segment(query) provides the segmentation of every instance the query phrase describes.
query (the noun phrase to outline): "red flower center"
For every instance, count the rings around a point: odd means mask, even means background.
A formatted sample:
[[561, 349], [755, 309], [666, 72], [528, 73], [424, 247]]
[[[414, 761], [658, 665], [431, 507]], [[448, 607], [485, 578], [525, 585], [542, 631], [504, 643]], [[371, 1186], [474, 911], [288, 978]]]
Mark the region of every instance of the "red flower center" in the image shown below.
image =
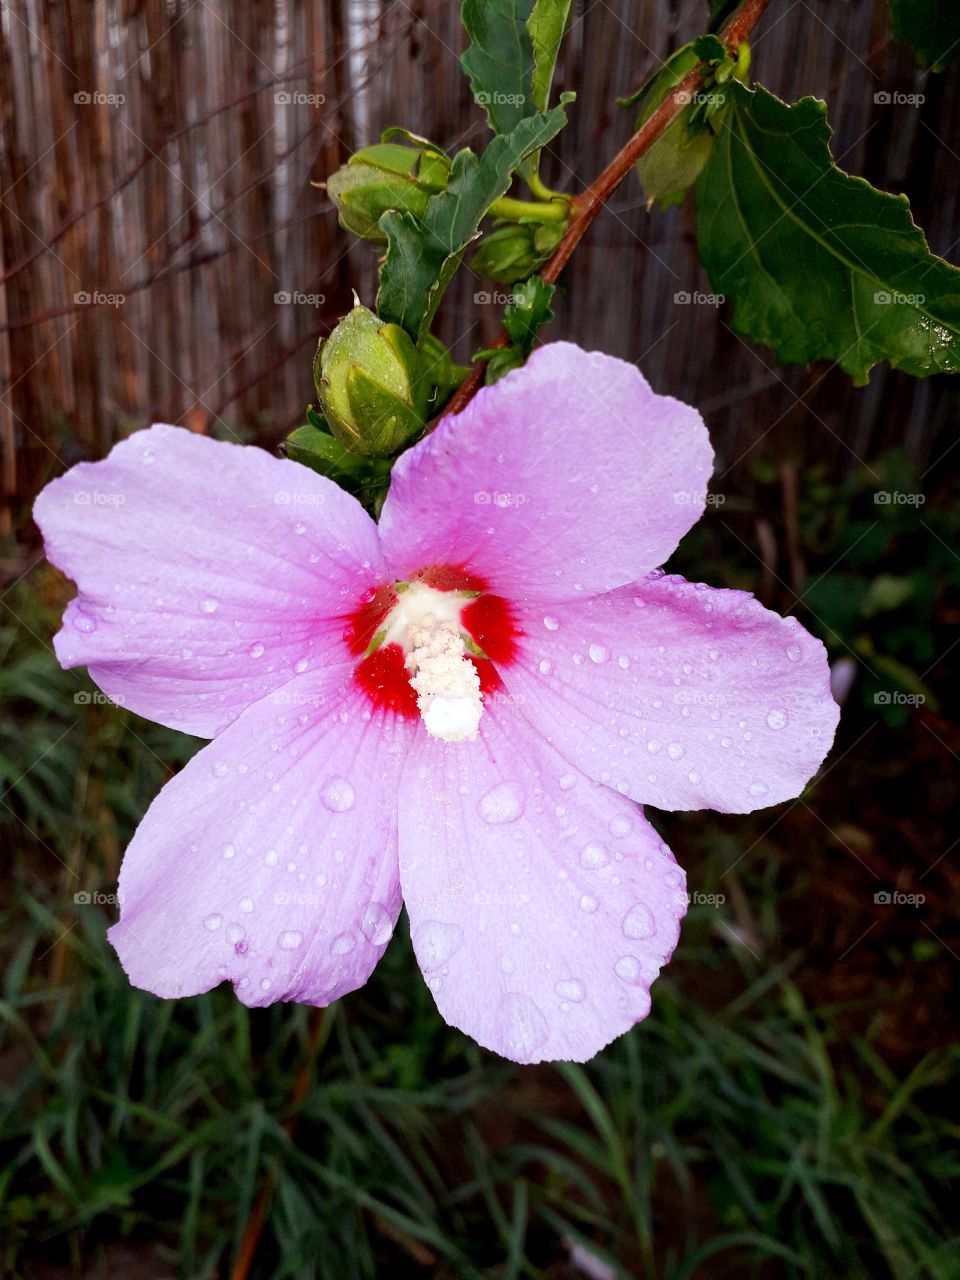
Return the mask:
[[458, 618], [457, 626], [469, 645], [464, 655], [475, 666], [479, 678], [481, 694], [486, 695], [502, 685], [498, 668], [515, 660], [520, 631], [508, 600], [489, 591], [487, 581], [462, 567], [436, 565], [423, 568], [404, 583], [385, 583], [368, 592], [355, 609], [345, 617], [344, 641], [352, 654], [359, 658], [353, 678], [376, 707], [412, 719], [419, 715], [417, 694], [411, 683], [412, 672], [407, 664], [409, 648], [402, 639], [405, 607], [418, 585], [450, 597], [446, 602], [438, 600], [445, 610]]

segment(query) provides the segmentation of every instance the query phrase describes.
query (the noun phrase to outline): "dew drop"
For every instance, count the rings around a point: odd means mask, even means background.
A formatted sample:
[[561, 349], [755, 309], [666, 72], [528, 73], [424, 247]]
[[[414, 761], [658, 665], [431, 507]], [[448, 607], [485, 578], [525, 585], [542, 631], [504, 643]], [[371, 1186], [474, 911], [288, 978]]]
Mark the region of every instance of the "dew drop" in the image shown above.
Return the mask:
[[215, 613], [219, 606], [218, 600], [212, 597], [207, 597], [200, 601], [199, 607], [202, 612], [209, 614]]
[[244, 897], [239, 904], [239, 910], [246, 914], [252, 913], [254, 909], [254, 902], [248, 897]]
[[343, 955], [349, 953], [356, 946], [356, 939], [354, 935], [349, 933], [343, 933], [334, 938], [330, 949], [332, 954], [337, 955]]
[[510, 782], [504, 782], [497, 785], [485, 794], [478, 803], [477, 810], [481, 818], [490, 825], [505, 825], [518, 819], [524, 811], [524, 797]]
[[561, 776], [558, 782], [559, 787], [563, 791], [568, 791], [574, 788], [576, 784], [576, 776], [568, 773]]
[[627, 937], [635, 939], [645, 939], [653, 936], [656, 931], [655, 921], [649, 908], [641, 903], [635, 903], [624, 917], [621, 926], [623, 934]]
[[596, 911], [599, 905], [598, 900], [591, 895], [584, 895], [580, 898], [579, 905], [580, 909], [586, 913], [591, 914]]
[[532, 999], [520, 993], [512, 992], [501, 997], [498, 1009], [498, 1039], [509, 1052], [510, 1056], [514, 1056], [521, 1061], [529, 1060], [546, 1040], [549, 1032], [548, 1024], [542, 1012]]
[[556, 631], [559, 627], [559, 621], [552, 615], [546, 615], [543, 620], [543, 624], [546, 629], [550, 631]]
[[762, 796], [766, 794], [768, 790], [768, 788], [766, 784], [760, 781], [755, 781], [750, 784], [748, 789], [750, 794], [753, 796]]
[[429, 973], [443, 966], [459, 949], [463, 943], [463, 932], [458, 925], [434, 921], [428, 921], [419, 927], [413, 939], [421, 969], [425, 973]]
[[588, 869], [599, 869], [609, 863], [609, 855], [606, 849], [600, 842], [590, 842], [584, 846], [580, 854], [580, 865]]
[[609, 824], [609, 829], [612, 835], [619, 838], [628, 835], [632, 829], [632, 824], [630, 820], [624, 817], [614, 817]]
[[555, 990], [562, 999], [575, 1003], [579, 1003], [583, 1001], [586, 995], [586, 989], [583, 983], [575, 978], [558, 981], [555, 985]]
[[541, 674], [548, 675], [553, 671], [553, 665], [551, 661], [547, 659], [542, 659], [539, 664], [539, 670]]
[[217, 762], [212, 767], [212, 774], [216, 777], [221, 778], [227, 775], [228, 767], [224, 762]]
[[777, 708], [770, 711], [766, 718], [767, 725], [772, 729], [778, 730], [783, 728], [787, 723], [788, 717], [786, 712], [782, 709]]
[[608, 661], [609, 656], [609, 652], [607, 648], [599, 644], [590, 644], [588, 652], [590, 659], [597, 664], [602, 664]]
[[303, 936], [301, 932], [296, 930], [289, 930], [280, 933], [277, 940], [277, 945], [283, 950], [295, 950], [303, 944]]
[[261, 642], [255, 642], [248, 649], [249, 657], [258, 658], [262, 656], [265, 650], [265, 645]]
[[85, 634], [89, 634], [96, 630], [96, 621], [90, 615], [78, 610], [72, 614], [72, 624], [75, 630]]
[[795, 662], [799, 661], [802, 655], [799, 646], [795, 645], [790, 645], [786, 651], [786, 655], [791, 662]]
[[334, 813], [341, 813], [349, 810], [353, 807], [355, 800], [354, 788], [348, 780], [339, 776], [333, 776], [326, 781], [321, 792], [321, 800], [325, 808]]
[[223, 858], [229, 860], [236, 856], [236, 849], [234, 845], [228, 843], [223, 850]]
[[239, 924], [233, 923], [228, 926], [226, 935], [229, 942], [235, 945], [243, 941], [245, 937], [245, 931]]
[[668, 745], [668, 756], [672, 759], [676, 760], [681, 758], [684, 753], [684, 747], [679, 743], [675, 742]]
[[204, 918], [204, 925], [206, 929], [212, 932], [218, 929], [222, 922], [222, 916], [218, 913], [211, 913]]
[[641, 985], [641, 966], [639, 960], [634, 955], [626, 955], [619, 958], [613, 967], [616, 976], [629, 985]]
[[390, 915], [382, 904], [372, 901], [367, 908], [361, 920], [360, 928], [365, 938], [374, 946], [384, 945], [390, 938], [393, 932], [393, 923]]

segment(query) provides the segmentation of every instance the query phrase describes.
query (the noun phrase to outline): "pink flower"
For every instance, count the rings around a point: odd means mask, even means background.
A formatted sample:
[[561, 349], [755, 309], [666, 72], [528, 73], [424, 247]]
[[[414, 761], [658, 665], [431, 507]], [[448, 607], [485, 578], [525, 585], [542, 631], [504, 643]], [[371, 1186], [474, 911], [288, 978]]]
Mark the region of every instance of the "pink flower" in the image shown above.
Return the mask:
[[637, 805], [744, 812], [796, 796], [821, 763], [837, 723], [824, 648], [793, 619], [780, 619], [747, 595], [654, 572], [701, 513], [713, 461], [706, 430], [694, 409], [652, 392], [633, 365], [561, 342], [544, 348], [399, 459], [379, 527], [349, 495], [303, 466], [160, 424], [126, 439], [101, 463], [79, 465], [44, 489], [35, 507], [50, 559], [79, 584], [54, 645], [64, 667], [86, 664], [101, 689], [142, 716], [213, 740], [161, 791], [136, 832], [120, 872], [121, 918], [109, 934], [131, 982], [167, 998], [204, 992], [228, 978], [248, 1006], [288, 1000], [325, 1006], [369, 977], [406, 903], [416, 955], [443, 1016], [482, 1044], [516, 1061], [585, 1060], [649, 1012], [651, 984], [673, 951], [686, 904], [684, 875]]

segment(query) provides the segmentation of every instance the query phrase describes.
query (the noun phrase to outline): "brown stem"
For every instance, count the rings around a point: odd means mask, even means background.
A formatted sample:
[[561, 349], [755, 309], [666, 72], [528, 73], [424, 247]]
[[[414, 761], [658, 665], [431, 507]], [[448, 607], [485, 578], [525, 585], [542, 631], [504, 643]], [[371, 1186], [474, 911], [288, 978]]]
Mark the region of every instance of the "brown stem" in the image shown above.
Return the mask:
[[[595, 180], [571, 201], [571, 218], [566, 231], [553, 255], [540, 274], [546, 283], [555, 283], [569, 259], [602, 207], [637, 162], [653, 145], [701, 87], [707, 66], [701, 62], [677, 85]], [[747, 38], [768, 5], [769, 0], [746, 0], [731, 17], [720, 33], [721, 40], [733, 54]], [[470, 401], [483, 383], [487, 362], [479, 361], [428, 429], [432, 430], [444, 416], [460, 412]], [[510, 345], [510, 336], [502, 330], [493, 346], [502, 348]]]
[[[311, 1015], [307, 1052], [301, 1065], [291, 1092], [289, 1114], [283, 1126], [288, 1136], [293, 1137], [300, 1110], [308, 1094], [325, 1023], [325, 1008], [313, 1008]], [[272, 1180], [268, 1174], [261, 1185], [248, 1219], [243, 1239], [229, 1280], [248, 1280], [265, 1222], [272, 1188]]]

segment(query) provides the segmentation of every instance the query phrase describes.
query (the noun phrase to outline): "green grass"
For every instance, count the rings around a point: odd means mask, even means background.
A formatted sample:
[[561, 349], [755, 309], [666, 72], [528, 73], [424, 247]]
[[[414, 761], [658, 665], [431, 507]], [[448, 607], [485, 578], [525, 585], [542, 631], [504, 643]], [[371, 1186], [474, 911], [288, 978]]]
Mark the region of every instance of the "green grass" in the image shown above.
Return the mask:
[[[652, 1016], [586, 1066], [514, 1068], [442, 1024], [414, 963], [404, 922], [370, 983], [326, 1014], [294, 1141], [284, 1128], [296, 1075], [311, 1058], [312, 1013], [294, 1005], [249, 1012], [226, 991], [168, 1003], [129, 988], [104, 935], [115, 908], [74, 902], [77, 890], [113, 892], [123, 845], [155, 792], [198, 744], [109, 706], [75, 699], [94, 690], [85, 673], [60, 672], [47, 646], [66, 592], [44, 565], [4, 596], [0, 619], [0, 829], [3, 839], [0, 927], [5, 964], [0, 1014], [0, 1270], [24, 1278], [122, 1275], [205, 1277], [226, 1276], [265, 1178], [273, 1189], [253, 1275], [267, 1280], [388, 1276], [576, 1277], [572, 1251], [583, 1247], [623, 1277], [944, 1280], [960, 1275], [957, 1207], [960, 1057], [943, 1010], [957, 974], [948, 910], [936, 898], [950, 859], [923, 881], [931, 900], [924, 916], [872, 907], [872, 894], [887, 865], [923, 870], [946, 847], [951, 787], [923, 754], [928, 736], [918, 722], [878, 716], [868, 687], [849, 704], [835, 756], [850, 752], [796, 805], [743, 818], [659, 814], [656, 820], [689, 872], [690, 889], [726, 900], [692, 905], [676, 958], [656, 986]], [[914, 577], [917, 512], [884, 512], [886, 539], [867, 559], [843, 565], [857, 583], [856, 609], [845, 596], [824, 624], [835, 650], [867, 645], [896, 671], [925, 672], [924, 646], [941, 653], [948, 560], [878, 609], [869, 588], [879, 575]], [[865, 490], [855, 486], [799, 513], [810, 565], [826, 567], [856, 522]], [[725, 561], [736, 541], [711, 517], [688, 553], [708, 580], [756, 587], [757, 566], [743, 549]], [[752, 510], [729, 506], [722, 518], [748, 542]], [[933, 698], [947, 677], [938, 669], [921, 679]], [[822, 525], [836, 499], [835, 528]], [[762, 474], [750, 502], [764, 499]]]

